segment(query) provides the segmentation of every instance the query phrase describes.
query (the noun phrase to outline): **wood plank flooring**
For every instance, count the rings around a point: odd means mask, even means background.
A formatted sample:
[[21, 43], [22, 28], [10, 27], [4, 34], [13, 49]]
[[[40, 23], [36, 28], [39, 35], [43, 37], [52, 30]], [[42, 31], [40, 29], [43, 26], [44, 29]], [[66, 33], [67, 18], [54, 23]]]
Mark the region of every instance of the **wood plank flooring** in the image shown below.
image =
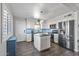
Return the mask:
[[35, 49], [32, 42], [29, 43], [25, 42], [18, 42], [17, 44], [16, 55], [19, 56], [78, 56], [79, 54], [79, 53], [72, 51], [69, 50], [61, 47], [59, 45], [52, 43], [52, 45], [50, 49], [45, 51], [40, 52]]

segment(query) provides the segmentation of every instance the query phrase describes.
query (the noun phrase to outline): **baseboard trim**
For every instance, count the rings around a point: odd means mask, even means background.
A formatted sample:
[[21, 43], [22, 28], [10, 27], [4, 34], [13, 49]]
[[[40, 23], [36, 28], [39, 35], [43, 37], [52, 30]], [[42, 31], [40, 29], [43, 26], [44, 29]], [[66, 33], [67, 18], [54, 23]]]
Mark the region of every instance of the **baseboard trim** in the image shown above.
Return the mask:
[[52, 47], [49, 47], [49, 48], [41, 50], [40, 52], [43, 52], [48, 50]]

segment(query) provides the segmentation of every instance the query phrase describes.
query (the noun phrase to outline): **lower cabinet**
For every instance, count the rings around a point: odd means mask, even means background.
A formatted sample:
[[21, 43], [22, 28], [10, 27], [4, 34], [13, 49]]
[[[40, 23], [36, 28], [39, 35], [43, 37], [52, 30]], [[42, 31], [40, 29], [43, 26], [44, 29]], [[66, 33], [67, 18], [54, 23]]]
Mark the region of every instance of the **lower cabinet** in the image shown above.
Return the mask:
[[45, 36], [41, 36], [41, 34], [35, 34], [34, 37], [34, 46], [38, 51], [42, 51], [50, 48], [51, 47], [50, 44], [50, 36], [49, 35]]
[[25, 36], [27, 36], [26, 40], [27, 42], [31, 42], [32, 40], [32, 34], [28, 34]]
[[7, 56], [15, 56], [16, 54], [16, 37], [12, 37], [8, 39], [7, 42]]
[[54, 34], [54, 43], [58, 43], [58, 34]]
[[43, 36], [45, 37], [41, 37], [41, 42], [40, 40], [41, 45], [40, 47], [42, 51], [43, 50], [50, 48], [50, 36]]

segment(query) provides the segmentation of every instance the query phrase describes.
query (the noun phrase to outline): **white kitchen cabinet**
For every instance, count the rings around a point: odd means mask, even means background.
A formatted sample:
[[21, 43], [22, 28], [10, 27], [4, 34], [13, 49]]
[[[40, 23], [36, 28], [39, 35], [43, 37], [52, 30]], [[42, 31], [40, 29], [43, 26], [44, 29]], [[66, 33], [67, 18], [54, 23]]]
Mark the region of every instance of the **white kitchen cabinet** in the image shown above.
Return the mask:
[[58, 34], [54, 34], [54, 42], [57, 43], [58, 43]]
[[34, 47], [39, 51], [40, 51], [50, 48], [50, 36], [48, 35], [43, 35], [42, 37], [42, 34], [35, 34], [34, 37]]
[[27, 42], [31, 42], [32, 40], [32, 35], [30, 34], [25, 35], [27, 36], [26, 39]]

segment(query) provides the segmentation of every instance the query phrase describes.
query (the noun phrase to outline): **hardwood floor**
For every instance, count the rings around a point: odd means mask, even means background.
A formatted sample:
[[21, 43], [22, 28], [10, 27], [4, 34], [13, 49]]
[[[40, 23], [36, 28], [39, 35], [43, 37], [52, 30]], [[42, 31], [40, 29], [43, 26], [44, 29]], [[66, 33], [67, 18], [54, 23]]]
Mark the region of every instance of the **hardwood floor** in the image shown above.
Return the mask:
[[25, 42], [18, 42], [17, 44], [16, 55], [19, 56], [78, 56], [79, 54], [79, 53], [72, 51], [69, 50], [61, 47], [59, 45], [52, 43], [52, 45], [50, 49], [46, 51], [38, 52], [34, 47], [32, 42], [29, 43]]

